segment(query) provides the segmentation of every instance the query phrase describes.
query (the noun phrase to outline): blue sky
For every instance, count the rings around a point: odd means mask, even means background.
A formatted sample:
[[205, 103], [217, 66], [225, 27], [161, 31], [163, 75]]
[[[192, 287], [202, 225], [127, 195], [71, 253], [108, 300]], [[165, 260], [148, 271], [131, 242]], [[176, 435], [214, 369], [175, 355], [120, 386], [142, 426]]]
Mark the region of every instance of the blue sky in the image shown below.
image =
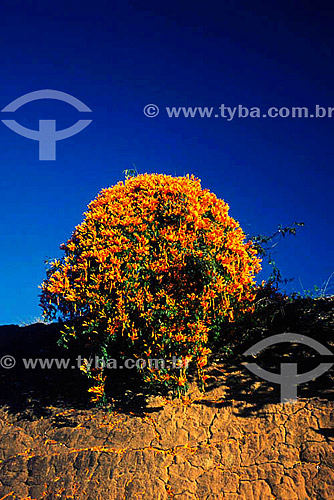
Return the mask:
[[[165, 106], [243, 106], [260, 108], [306, 106], [313, 110], [314, 106], [334, 107], [333, 35], [333, 13], [309, 2], [280, 2], [274, 5], [267, 2], [171, 2], [161, 5], [156, 2], [31, 2], [2, 0], [1, 5], [0, 49], [1, 53], [0, 110], [23, 94], [43, 89], [52, 89], [68, 93], [84, 102], [93, 112], [89, 116], [60, 101], [46, 100], [27, 103], [10, 117], [28, 128], [37, 129], [39, 119], [56, 119], [57, 129], [67, 128], [79, 119], [90, 118], [94, 121], [81, 133], [57, 143], [56, 161], [38, 161], [38, 143], [18, 135], [0, 123], [1, 255], [0, 325], [30, 321], [42, 313], [38, 305], [39, 285], [45, 277], [44, 259], [62, 256], [59, 245], [68, 239], [89, 203], [100, 190], [123, 179], [123, 171], [134, 163], [140, 173], [151, 172], [182, 175], [190, 172], [201, 178], [203, 187], [210, 189], [230, 204], [230, 214], [238, 220], [247, 234], [270, 234], [279, 225], [303, 220], [305, 225], [296, 236], [282, 241], [276, 248], [276, 261], [284, 276], [296, 278], [287, 289], [301, 291], [323, 283], [333, 271], [333, 119], [238, 118], [228, 121], [222, 118], [167, 118]], [[155, 118], [146, 118], [142, 110], [149, 102], [158, 105], [161, 113]]]

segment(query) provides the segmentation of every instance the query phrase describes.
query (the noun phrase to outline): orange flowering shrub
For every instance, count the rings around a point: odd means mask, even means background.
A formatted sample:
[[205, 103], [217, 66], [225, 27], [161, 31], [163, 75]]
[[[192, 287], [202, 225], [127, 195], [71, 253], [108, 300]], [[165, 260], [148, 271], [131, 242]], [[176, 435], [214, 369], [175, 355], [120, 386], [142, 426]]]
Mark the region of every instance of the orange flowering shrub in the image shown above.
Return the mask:
[[[254, 276], [261, 269], [253, 243], [245, 241], [245, 236], [238, 223], [228, 215], [229, 206], [207, 189], [201, 189], [200, 180], [193, 176], [175, 177], [159, 174], [145, 174], [134, 177], [102, 191], [89, 205], [83, 221], [75, 230], [70, 239], [60, 247], [66, 252], [63, 258], [52, 262], [42, 285], [41, 302], [46, 317], [53, 320], [58, 312], [64, 322], [82, 318], [81, 329], [67, 325], [63, 333], [65, 343], [71, 336], [83, 336], [93, 348], [94, 354], [105, 358], [111, 357], [113, 342], [121, 340], [126, 347], [127, 353], [142, 359], [159, 358], [169, 360], [173, 357], [196, 364], [200, 380], [204, 381], [203, 369], [210, 351], [207, 346], [209, 334], [220, 335], [223, 320], [233, 321], [235, 315], [251, 310], [255, 291]], [[186, 363], [175, 369], [148, 365], [143, 369], [144, 379], [148, 381], [169, 384], [180, 392], [187, 387]], [[85, 365], [81, 369], [95, 379], [97, 384], [91, 390], [98, 402], [103, 396], [106, 371], [93, 374]]]

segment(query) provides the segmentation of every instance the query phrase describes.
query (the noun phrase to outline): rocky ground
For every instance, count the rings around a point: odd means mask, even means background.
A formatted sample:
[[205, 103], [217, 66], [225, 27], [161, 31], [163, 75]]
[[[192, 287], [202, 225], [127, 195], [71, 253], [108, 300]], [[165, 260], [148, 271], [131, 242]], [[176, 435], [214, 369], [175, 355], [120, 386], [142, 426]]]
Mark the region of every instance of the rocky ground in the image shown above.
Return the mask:
[[[73, 499], [77, 500], [122, 499], [159, 500], [173, 498], [182, 500], [255, 499], [325, 499], [334, 499], [334, 437], [333, 368], [317, 379], [298, 388], [299, 400], [294, 403], [281, 404], [279, 387], [259, 379], [243, 366], [241, 352], [228, 357], [226, 347], [217, 344], [210, 360], [208, 386], [204, 394], [199, 391], [194, 380], [185, 400], [174, 400], [168, 396], [149, 396], [134, 376], [125, 378], [117, 374], [110, 390], [113, 406], [112, 410], [91, 408], [87, 402], [84, 377], [76, 370], [24, 370], [18, 361], [14, 369], [1, 369], [0, 424], [0, 499]], [[257, 320], [230, 328], [231, 348], [236, 335], [232, 328], [241, 328], [239, 335], [243, 348], [266, 336], [287, 331], [311, 336], [333, 351], [333, 314], [334, 298], [294, 302], [269, 300]], [[12, 326], [0, 327], [1, 356], [7, 354], [24, 357], [61, 356], [61, 351], [53, 347], [59, 330], [57, 325], [33, 325], [22, 328]], [[277, 372], [282, 357], [293, 354], [298, 361], [300, 372], [307, 371], [319, 362], [318, 358], [312, 358], [308, 348], [292, 346], [288, 353], [282, 344], [258, 361], [269, 370]]]

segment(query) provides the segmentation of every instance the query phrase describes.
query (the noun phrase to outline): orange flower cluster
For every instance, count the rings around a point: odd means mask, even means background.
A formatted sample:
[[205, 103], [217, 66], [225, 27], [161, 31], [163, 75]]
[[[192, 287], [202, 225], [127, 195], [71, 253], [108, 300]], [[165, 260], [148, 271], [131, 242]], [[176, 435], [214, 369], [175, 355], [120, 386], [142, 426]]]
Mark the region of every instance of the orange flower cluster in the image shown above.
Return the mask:
[[92, 377], [93, 378], [94, 378], [97, 383], [97, 385], [93, 386], [88, 389], [88, 392], [92, 393], [91, 402], [93, 402], [98, 403], [104, 395], [105, 385], [106, 376], [103, 377], [102, 373], [100, 371], [97, 375]]
[[[229, 206], [207, 189], [202, 189], [199, 179], [193, 176], [175, 177], [159, 174], [143, 174], [128, 179], [102, 191], [89, 205], [84, 220], [75, 230], [71, 238], [60, 247], [66, 252], [63, 258], [52, 262], [42, 285], [41, 304], [47, 317], [54, 317], [57, 311], [67, 320], [82, 317], [90, 339], [96, 338], [105, 345], [110, 340], [122, 337], [127, 340], [132, 351], [142, 358], [175, 356], [195, 361], [201, 378], [209, 351], [206, 346], [209, 333], [220, 328], [223, 319], [233, 321], [236, 314], [251, 310], [254, 296], [254, 277], [261, 267], [251, 241], [246, 243], [244, 234], [238, 223], [228, 215]], [[166, 381], [174, 378], [178, 386], [185, 386], [185, 372], [166, 378], [166, 373], [155, 368], [147, 368], [146, 375], [152, 379]]]

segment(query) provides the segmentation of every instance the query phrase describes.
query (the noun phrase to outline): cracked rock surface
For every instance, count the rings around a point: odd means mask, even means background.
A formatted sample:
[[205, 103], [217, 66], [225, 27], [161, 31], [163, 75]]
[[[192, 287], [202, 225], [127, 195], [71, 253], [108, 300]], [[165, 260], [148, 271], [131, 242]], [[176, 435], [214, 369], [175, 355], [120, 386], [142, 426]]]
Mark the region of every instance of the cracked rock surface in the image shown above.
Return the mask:
[[98, 410], [62, 410], [50, 406], [48, 416], [31, 421], [12, 414], [3, 406], [0, 412], [0, 498], [19, 499], [73, 499], [77, 500], [122, 499], [163, 500], [173, 498], [184, 500], [197, 499], [204, 500], [225, 499], [266, 500], [277, 499], [330, 500], [334, 498], [334, 405], [331, 401], [312, 399], [286, 404], [266, 404], [255, 414], [247, 414], [248, 404], [235, 402], [227, 406], [216, 391], [211, 400], [208, 396], [173, 401], [158, 397], [151, 397], [145, 411], [140, 414], [128, 414]]

